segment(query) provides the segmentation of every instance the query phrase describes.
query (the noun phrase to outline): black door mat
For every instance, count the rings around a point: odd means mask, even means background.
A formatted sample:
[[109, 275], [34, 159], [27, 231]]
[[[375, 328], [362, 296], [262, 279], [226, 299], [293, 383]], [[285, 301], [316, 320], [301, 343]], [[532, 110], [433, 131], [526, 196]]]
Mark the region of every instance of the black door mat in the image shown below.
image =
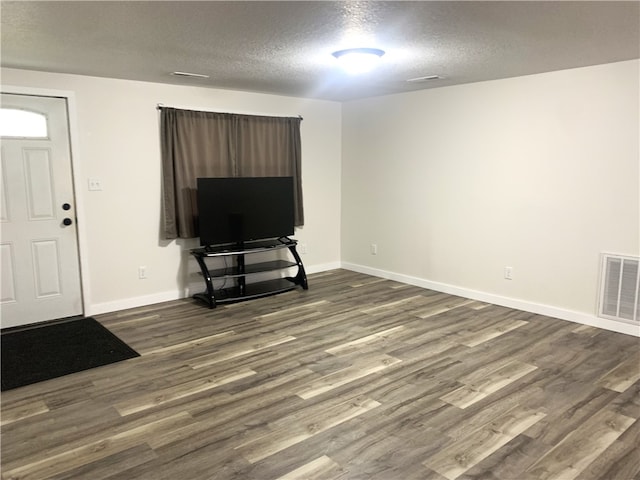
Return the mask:
[[4, 332], [0, 335], [1, 343], [1, 391], [4, 391], [77, 372], [140, 356], [139, 354], [93, 318], [83, 318], [57, 323], [49, 323], [45, 325]]

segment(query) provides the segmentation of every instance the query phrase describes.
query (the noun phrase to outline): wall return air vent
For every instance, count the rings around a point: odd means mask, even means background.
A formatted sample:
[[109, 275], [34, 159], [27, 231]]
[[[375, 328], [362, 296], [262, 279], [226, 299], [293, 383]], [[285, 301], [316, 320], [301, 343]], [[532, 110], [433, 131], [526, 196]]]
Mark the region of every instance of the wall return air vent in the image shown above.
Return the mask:
[[599, 308], [598, 316], [640, 324], [640, 258], [619, 255], [603, 254]]

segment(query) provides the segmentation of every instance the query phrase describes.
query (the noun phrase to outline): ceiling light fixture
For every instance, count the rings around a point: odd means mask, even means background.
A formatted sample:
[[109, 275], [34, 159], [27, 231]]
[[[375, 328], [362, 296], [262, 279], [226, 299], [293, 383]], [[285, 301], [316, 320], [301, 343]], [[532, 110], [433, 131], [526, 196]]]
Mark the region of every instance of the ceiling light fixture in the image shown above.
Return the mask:
[[385, 53], [383, 50], [375, 48], [350, 48], [333, 52], [332, 55], [338, 60], [340, 64], [348, 73], [353, 74], [365, 73], [373, 69], [380, 59]]

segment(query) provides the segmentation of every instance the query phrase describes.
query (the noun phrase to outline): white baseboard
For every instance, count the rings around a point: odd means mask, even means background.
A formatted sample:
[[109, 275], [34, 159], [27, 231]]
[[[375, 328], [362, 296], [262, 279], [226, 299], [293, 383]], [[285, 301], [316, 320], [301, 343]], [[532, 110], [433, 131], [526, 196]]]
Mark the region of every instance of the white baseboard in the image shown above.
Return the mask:
[[341, 264], [338, 260], [337, 262], [333, 262], [308, 266], [305, 265], [305, 271], [308, 275], [341, 268]]
[[[177, 290], [130, 298], [95, 304], [91, 305], [86, 308], [85, 315], [88, 316], [95, 315], [128, 309], [190, 297], [194, 293], [200, 292], [204, 290], [204, 284], [194, 284], [187, 285], [187, 288], [183, 291]], [[313, 265], [309, 267], [305, 266], [305, 271], [307, 275], [340, 268], [340, 262], [333, 262], [329, 263]]]
[[640, 337], [640, 326], [619, 321], [601, 318], [596, 316], [542, 304], [511, 298], [437, 282], [430, 281], [420, 278], [346, 262], [342, 262], [341, 267], [345, 269], [416, 286], [484, 302], [516, 309], [578, 323], [621, 333]]
[[154, 294], [124, 299], [108, 302], [95, 304], [91, 305], [86, 309], [85, 314], [87, 316], [95, 315], [144, 306], [185, 298], [185, 292], [177, 291], [162, 292]]
[[[330, 263], [305, 266], [306, 273], [311, 274], [341, 268], [420, 287], [498, 305], [534, 313], [630, 335], [640, 337], [640, 326], [614, 320], [601, 318], [595, 316], [551, 306], [497, 295], [415, 277], [388, 271], [346, 262], [330, 262]], [[107, 313], [185, 298], [190, 296], [189, 290], [185, 291], [177, 290], [89, 305], [85, 312], [86, 316]]]

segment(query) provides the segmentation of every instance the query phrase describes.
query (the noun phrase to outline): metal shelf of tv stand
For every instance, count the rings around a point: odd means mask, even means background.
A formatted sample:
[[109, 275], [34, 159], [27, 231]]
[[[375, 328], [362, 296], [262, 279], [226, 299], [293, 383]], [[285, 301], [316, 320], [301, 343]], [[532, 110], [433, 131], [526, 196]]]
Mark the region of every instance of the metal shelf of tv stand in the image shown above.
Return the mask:
[[[200, 248], [192, 250], [191, 254], [195, 257], [199, 265], [206, 284], [206, 291], [195, 295], [194, 298], [204, 301], [213, 309], [219, 303], [229, 303], [272, 295], [295, 289], [298, 285], [307, 290], [308, 286], [303, 264], [296, 250], [297, 241], [288, 239], [286, 241], [272, 240], [247, 243], [241, 246], [221, 246]], [[245, 255], [278, 250], [287, 247], [296, 262], [277, 260], [253, 264], [245, 265]], [[298, 273], [294, 276], [252, 283], [246, 283], [246, 277], [252, 274], [283, 270], [298, 266]], [[210, 270], [204, 260], [209, 257], [223, 257], [226, 256], [236, 257], [236, 265], [226, 268]], [[234, 279], [236, 285], [227, 288], [213, 289], [213, 279], [226, 279]]]

